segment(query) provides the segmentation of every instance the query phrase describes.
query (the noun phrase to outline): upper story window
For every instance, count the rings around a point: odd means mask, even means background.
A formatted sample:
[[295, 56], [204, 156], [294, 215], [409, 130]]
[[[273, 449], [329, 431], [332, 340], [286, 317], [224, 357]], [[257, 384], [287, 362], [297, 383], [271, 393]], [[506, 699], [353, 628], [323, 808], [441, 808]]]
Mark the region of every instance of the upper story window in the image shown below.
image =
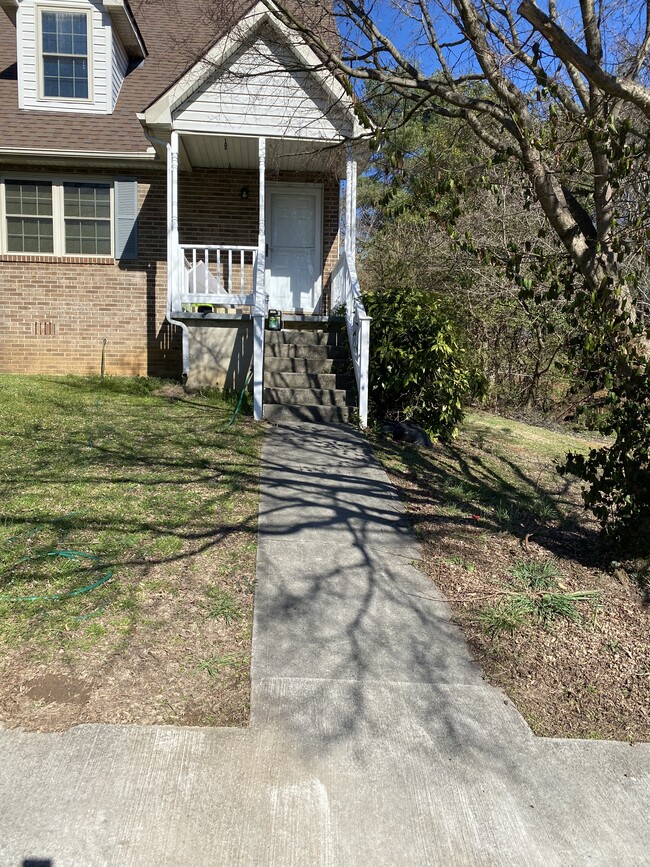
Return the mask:
[[84, 12], [50, 11], [41, 10], [41, 38], [42, 88], [43, 96], [49, 98], [89, 100], [89, 92], [88, 14]]
[[0, 7], [8, 3], [15, 8], [18, 79], [18, 106], [22, 110], [87, 114], [111, 114], [115, 109], [131, 60], [142, 60], [147, 54], [126, 0], [8, 0], [0, 0]]

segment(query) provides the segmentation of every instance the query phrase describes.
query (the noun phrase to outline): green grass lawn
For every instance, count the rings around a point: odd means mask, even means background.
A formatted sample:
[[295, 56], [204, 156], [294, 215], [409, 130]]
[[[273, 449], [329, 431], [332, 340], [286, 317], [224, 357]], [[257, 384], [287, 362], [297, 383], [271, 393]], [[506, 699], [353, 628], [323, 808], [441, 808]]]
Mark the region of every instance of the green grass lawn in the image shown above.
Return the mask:
[[475, 522], [479, 519], [484, 528], [496, 529], [517, 526], [523, 528], [552, 523], [576, 524], [583, 522], [584, 514], [575, 483], [557, 473], [557, 467], [568, 451], [586, 452], [601, 445], [603, 441], [544, 428], [482, 412], [467, 413], [458, 438], [447, 444], [436, 444], [434, 454], [425, 450], [407, 449], [382, 441], [380, 456], [387, 467], [399, 478], [420, 477], [427, 480], [427, 499], [434, 498], [442, 515]]
[[[79, 720], [171, 722], [241, 722], [245, 715], [249, 647], [257, 514], [258, 469], [262, 430], [243, 414], [228, 431], [224, 430], [234, 406], [221, 396], [189, 396], [177, 386], [150, 379], [99, 379], [1, 376], [0, 387], [0, 669], [5, 685], [26, 696], [33, 678], [48, 676], [83, 682], [88, 701], [76, 704]], [[0, 686], [0, 720], [57, 728], [75, 717], [64, 701], [48, 700], [48, 689], [38, 688], [36, 701], [4, 695]], [[218, 679], [206, 673], [204, 661], [218, 655], [236, 661], [220, 667]], [[120, 690], [128, 692], [128, 712], [106, 710], [117, 703]], [[200, 690], [208, 686], [213, 695], [208, 708], [200, 711]], [[162, 666], [139, 664], [149, 652], [166, 661]], [[236, 700], [214, 697], [215, 688], [238, 693]], [[118, 680], [112, 696], [106, 695], [104, 676]], [[171, 673], [178, 679], [172, 686], [164, 683]], [[134, 689], [142, 692], [140, 714]], [[88, 593], [74, 592], [95, 585]]]

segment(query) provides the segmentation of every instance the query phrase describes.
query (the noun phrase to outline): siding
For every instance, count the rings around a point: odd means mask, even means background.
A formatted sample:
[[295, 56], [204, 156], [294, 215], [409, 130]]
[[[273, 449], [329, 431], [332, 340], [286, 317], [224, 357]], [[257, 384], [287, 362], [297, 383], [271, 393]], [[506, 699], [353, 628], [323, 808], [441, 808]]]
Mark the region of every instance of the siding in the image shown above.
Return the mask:
[[19, 6], [17, 17], [18, 60], [19, 70], [19, 104], [21, 108], [61, 112], [108, 113], [112, 111], [109, 68], [111, 49], [109, 40], [112, 31], [109, 15], [101, 11], [101, 3], [92, 3], [87, 0], [65, 0], [65, 7], [72, 6], [78, 7], [80, 11], [89, 11], [90, 19], [91, 92], [92, 100], [88, 102], [38, 99], [39, 90], [37, 57], [39, 52], [37, 19], [38, 15], [38, 6], [35, 0], [25, 0]]
[[276, 43], [269, 31], [263, 31], [253, 42], [240, 48], [223, 68], [219, 71], [182, 105], [173, 113], [179, 129], [191, 131], [224, 132], [275, 137], [286, 136], [298, 138], [329, 140], [351, 133], [349, 121], [345, 121], [330, 97], [310, 74], [299, 69], [299, 63], [289, 49]]
[[115, 108], [123, 81], [125, 77], [129, 61], [127, 55], [117, 34], [113, 31], [112, 40], [112, 100], [111, 111]]

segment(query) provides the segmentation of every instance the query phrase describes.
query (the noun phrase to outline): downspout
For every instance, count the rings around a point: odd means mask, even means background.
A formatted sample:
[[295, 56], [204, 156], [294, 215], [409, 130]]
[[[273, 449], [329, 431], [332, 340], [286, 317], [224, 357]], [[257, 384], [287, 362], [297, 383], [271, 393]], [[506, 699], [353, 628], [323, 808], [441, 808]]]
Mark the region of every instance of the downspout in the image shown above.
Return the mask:
[[[167, 284], [166, 321], [171, 325], [180, 328], [182, 333], [182, 380], [184, 384], [188, 380], [190, 363], [189, 358], [189, 331], [187, 325], [183, 322], [172, 318], [172, 282], [174, 277], [173, 258], [174, 254], [177, 250], [176, 235], [178, 228], [178, 216], [177, 189], [173, 182], [173, 178], [171, 144], [151, 135], [144, 122], [144, 116], [138, 115], [142, 124], [145, 137], [153, 144], [158, 144], [166, 149], [167, 182], [167, 272], [168, 276]], [[172, 201], [172, 194], [177, 201]], [[177, 216], [173, 219], [174, 212]]]

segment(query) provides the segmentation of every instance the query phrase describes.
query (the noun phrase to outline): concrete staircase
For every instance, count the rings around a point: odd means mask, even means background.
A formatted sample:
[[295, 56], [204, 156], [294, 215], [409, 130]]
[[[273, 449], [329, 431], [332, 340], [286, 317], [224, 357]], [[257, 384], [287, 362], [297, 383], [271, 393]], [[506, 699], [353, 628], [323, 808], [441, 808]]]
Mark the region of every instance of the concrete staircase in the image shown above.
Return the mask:
[[326, 322], [322, 328], [286, 328], [281, 331], [266, 331], [265, 340], [264, 381], [264, 418], [271, 422], [297, 420], [321, 423], [347, 423], [356, 405], [356, 392], [346, 332], [337, 325], [328, 326]]

